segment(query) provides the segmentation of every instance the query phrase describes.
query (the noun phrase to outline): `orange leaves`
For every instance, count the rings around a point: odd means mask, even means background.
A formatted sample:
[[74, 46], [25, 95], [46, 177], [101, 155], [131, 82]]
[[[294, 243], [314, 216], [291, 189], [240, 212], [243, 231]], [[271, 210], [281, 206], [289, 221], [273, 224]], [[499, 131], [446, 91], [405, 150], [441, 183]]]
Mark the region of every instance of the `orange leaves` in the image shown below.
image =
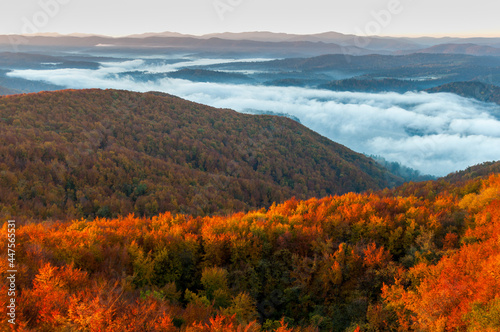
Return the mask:
[[[394, 307], [401, 319], [406, 311], [406, 322], [414, 321], [415, 328], [436, 331], [440, 330], [447, 331], [465, 330], [474, 324], [484, 324], [491, 326], [480, 317], [488, 317], [490, 310], [496, 310], [493, 304], [500, 295], [500, 238], [498, 228], [500, 205], [500, 201], [493, 201], [486, 209], [476, 215], [477, 224], [475, 228], [468, 230], [465, 239], [474, 240], [478, 242], [462, 246], [459, 250], [447, 257], [442, 258], [436, 266], [421, 264], [410, 270], [416, 284], [410, 289], [404, 290], [400, 287], [384, 288], [384, 295], [388, 304]], [[445, 239], [445, 247], [455, 247], [457, 240], [456, 235], [449, 233]], [[487, 189], [481, 193], [490, 193], [496, 191]], [[475, 308], [480, 308], [481, 316]]]
[[372, 243], [363, 251], [364, 255], [363, 266], [370, 268], [378, 268], [385, 267], [391, 259], [390, 253], [385, 250], [383, 246], [377, 249], [376, 244]]
[[[20, 300], [24, 309], [22, 315], [31, 329], [50, 331], [59, 329], [100, 331], [179, 331], [258, 331], [261, 327], [254, 321], [261, 318], [265, 327], [287, 331], [314, 331], [314, 327], [300, 327], [278, 322], [283, 316], [330, 331], [340, 323], [342, 330], [359, 326], [359, 330], [449, 330], [496, 331], [495, 318], [500, 309], [500, 200], [495, 196], [500, 186], [500, 175], [484, 180], [481, 188], [466, 191], [475, 209], [460, 209], [460, 193], [438, 192], [439, 185], [421, 186], [421, 196], [387, 197], [382, 194], [352, 194], [305, 201], [294, 200], [273, 206], [270, 210], [211, 217], [192, 217], [167, 213], [151, 219], [130, 216], [111, 219], [22, 225], [18, 233], [20, 241], [19, 262], [24, 272]], [[426, 192], [429, 188], [435, 191], [431, 196]]]
[[342, 267], [339, 262], [335, 261], [331, 267], [329, 272], [327, 276], [329, 278], [324, 280], [326, 287], [327, 286], [328, 288], [328, 284], [329, 283], [325, 282], [327, 280], [338, 286], [339, 285], [341, 284], [343, 280], [342, 275]]
[[459, 206], [463, 209], [467, 209], [472, 212], [477, 212], [479, 211], [492, 201], [500, 199], [500, 175], [491, 175], [488, 180], [483, 183], [483, 187], [478, 194], [474, 193], [471, 193], [467, 195], [460, 201]]
[[107, 331], [119, 330], [121, 314], [119, 311], [123, 308], [124, 302], [122, 299], [122, 292], [119, 288], [118, 282], [112, 285], [105, 282], [94, 282], [92, 286], [75, 294], [71, 298], [71, 302], [68, 309], [68, 324], [73, 329], [80, 330]]
[[254, 321], [244, 325], [238, 325], [235, 321], [234, 316], [217, 315], [216, 317], [210, 318], [208, 323], [195, 323], [184, 330], [187, 332], [255, 332], [260, 331], [260, 326]]
[[459, 238], [457, 234], [453, 233], [447, 233], [444, 240], [443, 244], [443, 248], [444, 250], [451, 249], [455, 249], [458, 245], [458, 240]]
[[55, 267], [50, 264], [45, 264], [40, 270], [33, 283], [33, 289], [22, 295], [30, 302], [26, 304], [27, 317], [33, 319], [42, 326], [46, 325], [55, 326], [64, 324], [68, 308], [70, 304], [70, 295], [80, 289], [84, 289], [88, 282], [88, 277], [86, 273], [76, 269], [71, 266], [60, 268]]

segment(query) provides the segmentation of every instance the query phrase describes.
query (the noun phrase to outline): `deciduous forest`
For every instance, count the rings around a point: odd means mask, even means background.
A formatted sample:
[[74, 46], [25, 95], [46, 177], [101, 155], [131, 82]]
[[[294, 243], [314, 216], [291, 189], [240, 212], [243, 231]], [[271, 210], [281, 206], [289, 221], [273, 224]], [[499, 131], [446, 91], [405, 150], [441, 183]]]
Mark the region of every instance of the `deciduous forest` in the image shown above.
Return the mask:
[[[16, 331], [298, 331], [500, 331], [500, 163], [485, 163], [434, 181], [404, 183], [367, 157], [355, 153], [316, 134], [292, 120], [281, 117], [241, 115], [229, 110], [217, 110], [162, 94], [91, 90], [55, 92], [0, 98], [1, 125], [0, 168], [0, 202], [3, 234], [9, 233], [7, 219], [16, 219]], [[7, 283], [1, 283], [0, 302], [8, 303]], [[0, 260], [1, 272], [9, 270], [7, 257]], [[7, 249], [7, 236], [1, 236], [0, 245]], [[1, 305], [0, 315], [6, 318], [8, 307]]]
[[[16, 232], [19, 245], [18, 267], [20, 272], [18, 304], [20, 308], [18, 330], [47, 331], [307, 331], [498, 331], [500, 306], [500, 175], [491, 175], [467, 180], [447, 181], [443, 180], [406, 184], [396, 189], [360, 194], [351, 193], [306, 201], [294, 199], [263, 209], [223, 216], [204, 217], [165, 213], [150, 218], [129, 216], [115, 218], [79, 219], [61, 222], [24, 223]], [[6, 290], [2, 289], [0, 296], [6, 297]]]
[[132, 213], [138, 216], [152, 216], [166, 211], [196, 215], [205, 215], [238, 212], [263, 207], [295, 197], [303, 199], [382, 188], [403, 183], [403, 179], [392, 174], [373, 160], [329, 140], [288, 118], [264, 115], [258, 116], [241, 114], [234, 111], [217, 109], [160, 93], [140, 93], [110, 90], [66, 90], [54, 92], [0, 97], [0, 216], [36, 220], [51, 220], [122, 216]]

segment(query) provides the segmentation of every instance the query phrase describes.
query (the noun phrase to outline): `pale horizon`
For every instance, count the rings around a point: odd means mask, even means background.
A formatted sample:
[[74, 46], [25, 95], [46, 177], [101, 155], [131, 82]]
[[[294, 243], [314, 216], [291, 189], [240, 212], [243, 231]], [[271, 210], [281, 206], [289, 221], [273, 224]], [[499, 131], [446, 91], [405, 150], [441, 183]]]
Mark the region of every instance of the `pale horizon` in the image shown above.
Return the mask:
[[175, 31], [179, 33], [199, 36], [213, 33], [266, 31], [302, 35], [308, 35], [334, 31], [339, 33], [367, 36], [392, 37], [445, 37], [460, 38], [475, 37], [496, 38], [500, 37], [500, 21], [497, 16], [500, 11], [500, 3], [487, 0], [477, 0], [473, 2], [460, 2], [449, 0], [442, 0], [438, 2], [431, 0], [363, 0], [353, 1], [341, 0], [334, 2], [323, 0], [312, 0], [308, 2], [287, 0], [275, 0], [271, 2], [262, 0], [192, 0], [183, 2], [168, 0], [144, 0], [140, 3], [134, 0], [108, 0], [104, 2], [96, 0], [27, 0], [20, 2], [11, 2], [4, 4], [0, 16], [2, 23], [0, 35], [38, 33], [81, 34], [102, 35], [117, 37], [153, 32]]
[[75, 36], [79, 35], [86, 36], [98, 36], [116, 38], [122, 38], [134, 35], [159, 34], [169, 33], [189, 36], [200, 37], [208, 35], [232, 33], [232, 34], [255, 33], [261, 33], [284, 34], [303, 36], [319, 35], [329, 33], [337, 33], [345, 35], [350, 35], [371, 37], [386, 38], [434, 38], [438, 39], [443, 38], [457, 38], [461, 39], [474, 38], [500, 38], [500, 33], [487, 33], [473, 34], [475, 33], [457, 35], [449, 34], [419, 34], [371, 35], [357, 35], [353, 33], [346, 33], [335, 31], [323, 31], [308, 33], [298, 33], [279, 31], [260, 30], [244, 31], [220, 31], [201, 33], [192, 33], [164, 30], [166, 31], [149, 31], [137, 32], [121, 35], [117, 35], [101, 33], [81, 32], [72, 32], [64, 33], [52, 31], [24, 34], [12, 33], [1, 33], [1, 35], [40, 36], [55, 35], [66, 36]]

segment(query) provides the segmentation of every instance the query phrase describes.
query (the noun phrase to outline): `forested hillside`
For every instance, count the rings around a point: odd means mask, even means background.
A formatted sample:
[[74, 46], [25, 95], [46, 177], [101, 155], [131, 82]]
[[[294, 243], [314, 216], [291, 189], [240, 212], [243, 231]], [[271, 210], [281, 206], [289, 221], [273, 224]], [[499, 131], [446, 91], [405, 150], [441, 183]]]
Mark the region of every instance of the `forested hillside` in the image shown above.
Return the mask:
[[455, 183], [460, 182], [464, 182], [474, 178], [485, 177], [492, 173], [500, 173], [500, 161], [495, 162], [487, 162], [477, 165], [469, 167], [465, 170], [449, 174], [449, 175], [444, 178], [447, 182], [448, 181]]
[[[196, 217], [167, 213], [151, 218], [122, 217], [113, 219], [79, 220], [63, 222], [19, 223], [16, 230], [17, 256], [17, 330], [24, 331], [379, 331], [500, 331], [500, 174], [464, 181], [459, 184], [443, 180], [407, 185], [396, 189], [364, 194], [348, 194], [304, 201], [293, 199], [266, 209], [220, 217]], [[5, 284], [0, 292], [2, 303], [8, 301]], [[7, 270], [8, 261], [0, 260], [2, 271]], [[5, 318], [7, 307], [2, 305], [0, 312]], [[1, 244], [5, 249], [7, 238], [2, 236]], [[1, 232], [8, 232], [6, 222]]]
[[445, 92], [454, 93], [461, 96], [465, 97], [472, 98], [485, 102], [491, 102], [495, 103], [500, 104], [500, 87], [493, 85], [480, 82], [455, 82], [432, 88], [426, 91], [436, 93], [441, 92]]
[[0, 217], [45, 220], [124, 216], [133, 213], [140, 216], [152, 216], [165, 211], [198, 215], [222, 214], [270, 206], [274, 202], [282, 202], [295, 196], [301, 199], [390, 187], [402, 182], [401, 178], [394, 176], [371, 159], [330, 141], [298, 123], [284, 117], [247, 115], [197, 104], [161, 93], [139, 93], [109, 90], [62, 91], [0, 97]]

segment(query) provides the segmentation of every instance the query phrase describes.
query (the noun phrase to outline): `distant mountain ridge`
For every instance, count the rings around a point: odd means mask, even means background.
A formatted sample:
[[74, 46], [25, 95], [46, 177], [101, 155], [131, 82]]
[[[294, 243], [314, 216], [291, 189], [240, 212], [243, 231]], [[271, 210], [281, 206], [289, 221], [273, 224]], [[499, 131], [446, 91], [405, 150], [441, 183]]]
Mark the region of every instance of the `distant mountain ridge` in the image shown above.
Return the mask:
[[490, 38], [480, 37], [476, 38], [438, 37], [400, 37], [378, 36], [360, 36], [352, 34], [345, 34], [333, 31], [310, 34], [301, 34], [281, 33], [265, 31], [250, 31], [236, 33], [232, 32], [214, 33], [199, 35], [184, 34], [173, 32], [168, 32], [148, 33], [132, 35], [127, 37], [141, 38], [150, 37], [189, 37], [203, 39], [218, 38], [232, 40], [247, 40], [273, 42], [298, 41], [308, 41], [315, 42], [336, 43], [373, 49], [380, 49], [389, 45], [393, 48], [407, 49], [409, 50], [413, 49], [426, 48], [443, 44], [467, 44], [488, 45], [492, 47], [500, 47], [500, 38]]
[[461, 96], [469, 98], [473, 98], [485, 102], [492, 102], [500, 105], [500, 87], [493, 85], [475, 81], [471, 82], [455, 82], [443, 85], [425, 90], [428, 92], [434, 93], [443, 92], [453, 93]]
[[258, 54], [268, 54], [276, 57], [305, 56], [310, 56], [333, 53], [338, 54], [369, 54], [374, 52], [355, 45], [341, 45], [331, 42], [327, 43], [323, 42], [302, 40], [283, 41], [235, 40], [212, 37], [207, 39], [196, 37], [170, 36], [154, 35], [140, 38], [136, 37], [120, 37], [116, 38], [95, 36], [86, 37], [64, 36], [57, 37], [49, 36], [0, 36], [0, 51], [20, 50], [24, 52], [45, 50], [49, 48], [59, 48], [65, 50], [91, 47], [92, 48], [146, 49], [157, 50], [163, 48], [170, 51], [181, 52], [199, 52], [221, 54], [230, 51], [235, 53]]
[[183, 50], [198, 51], [220, 52], [222, 48], [232, 48], [234, 52], [261, 52], [265, 51], [286, 57], [305, 55], [311, 56], [331, 53], [355, 55], [378, 54], [408, 54], [417, 52], [473, 54], [477, 55], [499, 55], [496, 49], [500, 49], [500, 38], [441, 38], [423, 37], [417, 38], [373, 36], [360, 36], [335, 32], [328, 32], [313, 34], [299, 34], [277, 33], [265, 31], [233, 33], [230, 32], [205, 34], [201, 36], [171, 32], [145, 33], [119, 37], [112, 37], [99, 35], [77, 34], [66, 35], [52, 34], [16, 35], [0, 36], [0, 49], [7, 50], [13, 47], [24, 51], [35, 50], [40, 47], [138, 47], [142, 48], [161, 47], [179, 51]]
[[442, 44], [434, 46], [424, 49], [418, 51], [418, 53], [423, 53], [446, 54], [464, 54], [468, 55], [491, 56], [500, 56], [500, 48], [493, 47], [484, 45], [479, 45], [470, 43], [462, 44], [457, 44], [453, 43], [451, 44]]

